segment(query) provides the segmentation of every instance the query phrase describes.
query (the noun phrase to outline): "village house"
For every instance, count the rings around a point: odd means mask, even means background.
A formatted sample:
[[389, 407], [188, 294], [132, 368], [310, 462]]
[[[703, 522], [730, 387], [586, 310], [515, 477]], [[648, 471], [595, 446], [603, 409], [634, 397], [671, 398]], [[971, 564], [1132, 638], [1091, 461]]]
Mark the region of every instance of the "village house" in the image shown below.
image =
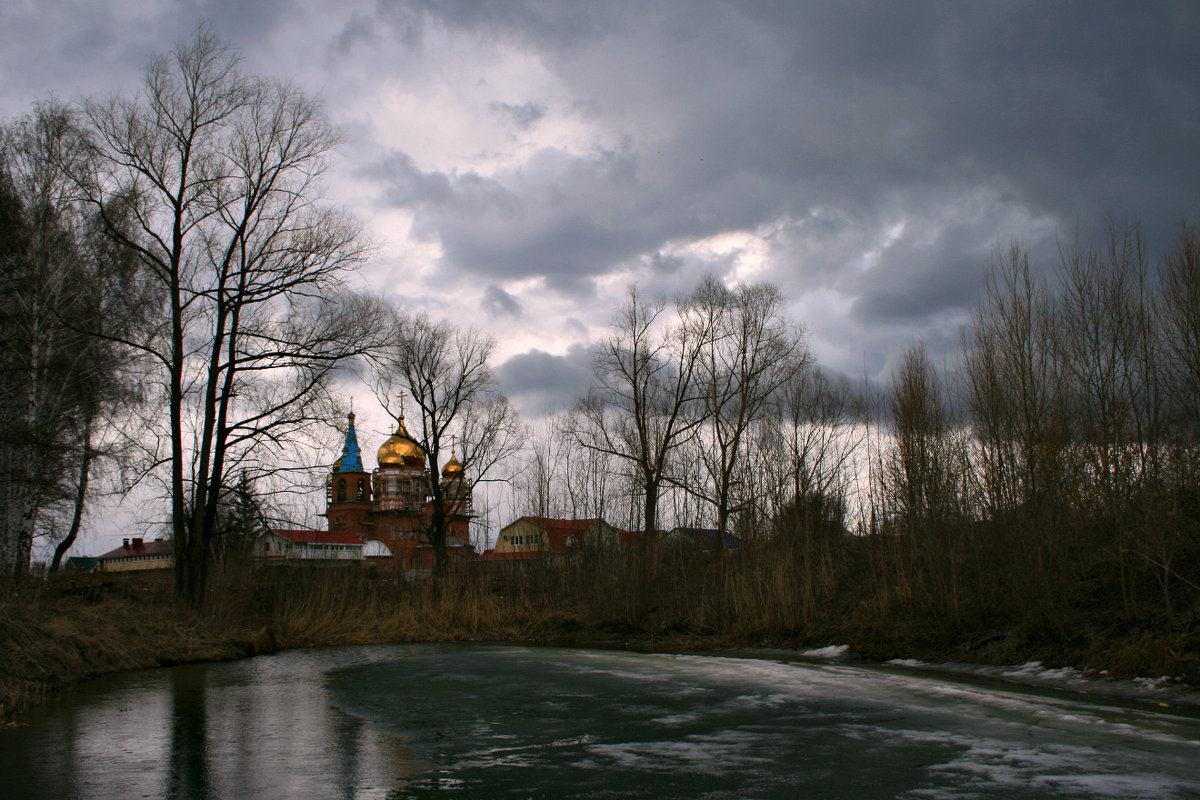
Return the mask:
[[147, 542], [142, 538], [128, 538], [123, 540], [122, 546], [96, 557], [97, 564], [95, 568], [96, 572], [122, 572], [173, 568], [174, 560], [172, 543], [162, 538]]
[[99, 561], [98, 557], [77, 556], [67, 558], [64, 568], [67, 572], [82, 574], [91, 574], [96, 572], [99, 566]]
[[547, 558], [560, 558], [583, 552], [588, 549], [627, 547], [636, 539], [637, 534], [617, 528], [598, 518], [577, 520], [524, 516], [501, 529], [495, 547], [486, 551], [481, 557], [484, 561], [517, 561]]
[[343, 533], [297, 529], [274, 529], [261, 535], [255, 542], [254, 557], [261, 562], [276, 563], [294, 562], [317, 563], [333, 563], [364, 560], [364, 542], [356, 537]]

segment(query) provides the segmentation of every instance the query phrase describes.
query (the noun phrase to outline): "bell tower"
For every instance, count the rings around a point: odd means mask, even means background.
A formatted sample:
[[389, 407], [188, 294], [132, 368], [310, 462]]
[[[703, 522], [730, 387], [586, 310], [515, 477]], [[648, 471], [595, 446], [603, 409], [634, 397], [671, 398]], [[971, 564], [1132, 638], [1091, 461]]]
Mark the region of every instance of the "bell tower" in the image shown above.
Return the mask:
[[333, 465], [327, 483], [327, 506], [326, 513], [330, 531], [345, 531], [365, 538], [369, 526], [366, 518], [372, 509], [371, 477], [363, 466], [355, 428], [355, 416], [352, 410], [348, 415], [348, 423], [342, 455]]

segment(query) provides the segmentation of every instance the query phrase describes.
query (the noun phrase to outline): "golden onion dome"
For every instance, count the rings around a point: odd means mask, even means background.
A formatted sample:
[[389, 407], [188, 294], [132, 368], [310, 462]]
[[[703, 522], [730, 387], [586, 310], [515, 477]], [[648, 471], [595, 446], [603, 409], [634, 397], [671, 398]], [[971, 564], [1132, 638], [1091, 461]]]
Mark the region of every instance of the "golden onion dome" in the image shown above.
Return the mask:
[[424, 462], [425, 456], [424, 450], [420, 446], [407, 432], [402, 414], [396, 432], [386, 440], [377, 453], [377, 462], [380, 467], [411, 465], [418, 465]]
[[461, 478], [464, 473], [464, 469], [461, 463], [457, 460], [455, 452], [452, 449], [452, 454], [451, 459], [447, 462], [442, 471], [443, 478]]

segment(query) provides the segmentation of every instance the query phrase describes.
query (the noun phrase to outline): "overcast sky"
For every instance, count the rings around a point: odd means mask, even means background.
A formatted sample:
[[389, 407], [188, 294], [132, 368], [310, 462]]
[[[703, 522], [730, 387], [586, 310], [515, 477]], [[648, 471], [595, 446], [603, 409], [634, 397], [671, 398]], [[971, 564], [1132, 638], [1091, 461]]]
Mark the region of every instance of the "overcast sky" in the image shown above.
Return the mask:
[[1016, 239], [1048, 257], [1077, 226], [1089, 233], [1109, 214], [1137, 217], [1157, 252], [1183, 221], [1200, 222], [1200, 3], [1004, 2], [576, 2], [132, 0], [128, 2], [6, 0], [0, 7], [0, 115], [9, 119], [51, 94], [64, 100], [135, 87], [146, 63], [204, 23], [242, 52], [248, 70], [289, 80], [320, 96], [346, 137], [330, 175], [329, 195], [364, 218], [380, 247], [359, 280], [413, 308], [492, 332], [499, 341], [497, 366], [506, 388], [526, 413], [569, 401], [586, 387], [590, 352], [629, 283], [668, 297], [687, 290], [707, 271], [735, 281], [768, 280], [782, 287], [821, 364], [852, 376], [886, 377], [899, 350], [920, 336], [938, 357], [951, 350], [996, 248]]

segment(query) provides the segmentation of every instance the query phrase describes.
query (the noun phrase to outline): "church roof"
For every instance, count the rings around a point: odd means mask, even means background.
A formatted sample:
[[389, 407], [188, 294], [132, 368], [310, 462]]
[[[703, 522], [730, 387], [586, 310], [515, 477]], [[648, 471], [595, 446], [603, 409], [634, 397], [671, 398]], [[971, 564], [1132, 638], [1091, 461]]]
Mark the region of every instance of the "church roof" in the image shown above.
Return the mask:
[[351, 411], [348, 415], [348, 426], [342, 455], [334, 465], [334, 472], [364, 472], [360, 450], [357, 440], [355, 426], [355, 414]]
[[412, 465], [417, 466], [424, 464], [425, 452], [417, 442], [410, 436], [405, 425], [405, 419], [402, 413], [399, 419], [396, 432], [380, 447], [377, 456], [378, 465], [382, 467]]
[[443, 468], [442, 472], [442, 476], [447, 479], [454, 478], [461, 478], [464, 473], [464, 467], [457, 459], [455, 451], [452, 448], [452, 454], [450, 459]]

